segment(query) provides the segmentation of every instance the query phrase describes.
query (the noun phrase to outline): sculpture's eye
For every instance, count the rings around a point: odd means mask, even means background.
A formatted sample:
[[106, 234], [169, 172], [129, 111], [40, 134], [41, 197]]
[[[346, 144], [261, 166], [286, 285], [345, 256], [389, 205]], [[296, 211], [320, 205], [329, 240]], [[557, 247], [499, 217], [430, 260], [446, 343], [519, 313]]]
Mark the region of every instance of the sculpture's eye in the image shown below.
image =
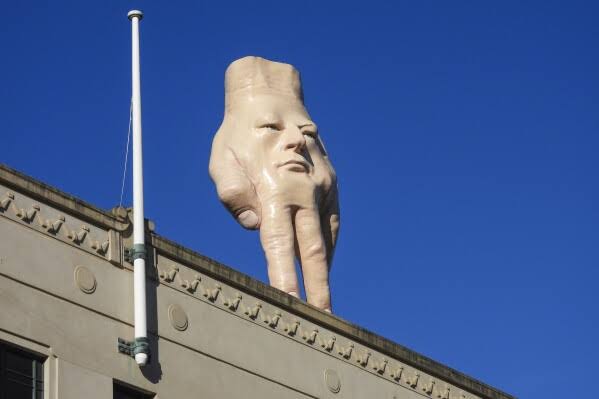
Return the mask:
[[268, 123], [263, 123], [258, 126], [261, 129], [267, 129], [276, 131], [280, 131], [283, 130], [283, 124], [279, 122], [266, 122]]
[[302, 134], [315, 138], [318, 136], [318, 129], [316, 125], [312, 123], [308, 123], [300, 126], [299, 127], [302, 133]]

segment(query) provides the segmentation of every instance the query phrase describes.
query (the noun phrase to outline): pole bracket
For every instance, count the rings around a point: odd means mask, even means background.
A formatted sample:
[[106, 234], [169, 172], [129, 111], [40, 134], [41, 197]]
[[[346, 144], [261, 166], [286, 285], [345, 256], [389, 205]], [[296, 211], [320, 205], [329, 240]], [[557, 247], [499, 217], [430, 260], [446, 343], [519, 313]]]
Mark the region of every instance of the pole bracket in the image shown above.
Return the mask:
[[134, 358], [136, 354], [141, 353], [145, 353], [149, 355], [150, 351], [148, 338], [144, 337], [135, 338], [133, 341], [128, 341], [124, 339], [119, 337], [117, 346], [118, 352], [127, 355]]
[[147, 256], [147, 252], [144, 244], [134, 244], [133, 247], [124, 249], [124, 260], [129, 263], [134, 263], [135, 259], [143, 259], [145, 260]]

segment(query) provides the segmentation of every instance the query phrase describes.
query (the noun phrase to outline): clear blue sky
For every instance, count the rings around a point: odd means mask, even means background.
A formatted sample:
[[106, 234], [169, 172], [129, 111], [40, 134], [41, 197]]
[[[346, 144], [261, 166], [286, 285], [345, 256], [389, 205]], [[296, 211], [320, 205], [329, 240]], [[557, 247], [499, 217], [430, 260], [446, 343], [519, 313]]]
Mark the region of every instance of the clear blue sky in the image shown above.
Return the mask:
[[342, 228], [332, 272], [333, 300], [338, 315], [522, 398], [591, 397], [597, 377], [599, 325], [599, 192], [598, 188], [599, 112], [599, 3], [590, 1], [413, 2], [211, 2], [3, 2], [0, 20], [0, 161], [105, 209], [118, 204], [128, 121], [130, 89], [130, 26], [125, 12], [140, 7], [147, 14], [142, 23], [142, 83], [147, 217], [155, 220], [159, 233], [266, 282], [266, 270], [257, 234], [240, 229], [219, 203], [207, 171], [211, 140], [222, 119], [224, 70], [231, 61], [249, 54], [291, 63], [301, 70], [308, 109], [319, 127], [339, 176]]

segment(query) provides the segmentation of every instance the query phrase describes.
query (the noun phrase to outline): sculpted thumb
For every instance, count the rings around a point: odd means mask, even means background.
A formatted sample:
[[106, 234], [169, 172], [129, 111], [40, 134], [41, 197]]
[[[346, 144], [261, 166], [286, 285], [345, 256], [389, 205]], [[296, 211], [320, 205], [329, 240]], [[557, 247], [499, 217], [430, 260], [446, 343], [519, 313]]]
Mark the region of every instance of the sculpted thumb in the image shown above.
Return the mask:
[[237, 220], [244, 228], [249, 229], [258, 229], [260, 224], [260, 220], [257, 214], [252, 210], [246, 210], [237, 215]]

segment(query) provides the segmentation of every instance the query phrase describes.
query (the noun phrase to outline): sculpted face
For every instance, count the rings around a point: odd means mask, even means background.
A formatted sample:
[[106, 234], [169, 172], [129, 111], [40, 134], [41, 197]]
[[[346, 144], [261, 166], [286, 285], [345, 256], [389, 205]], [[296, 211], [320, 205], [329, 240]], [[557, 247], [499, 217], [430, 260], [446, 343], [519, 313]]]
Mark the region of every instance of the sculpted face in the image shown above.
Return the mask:
[[227, 72], [227, 92], [225, 116], [222, 124], [214, 139], [210, 163], [210, 174], [216, 184], [220, 199], [243, 227], [260, 230], [260, 236], [268, 264], [270, 282], [273, 286], [298, 297], [299, 289], [294, 262], [297, 257], [302, 269], [308, 302], [327, 311], [331, 310], [328, 274], [339, 226], [339, 216], [335, 173], [322, 144], [316, 124], [312, 121], [303, 104], [299, 76], [293, 67], [254, 57], [247, 57], [232, 63]]
[[[266, 94], [263, 93], [249, 96], [228, 115], [222, 129], [230, 129], [233, 138], [230, 142], [238, 160], [256, 186], [270, 185], [271, 190], [291, 203], [307, 206], [315, 200], [310, 194], [317, 194], [317, 202], [322, 200], [322, 192], [330, 190], [335, 178], [333, 170], [320, 139], [317, 126], [311, 118], [301, 102], [288, 96], [272, 93]], [[299, 202], [310, 193], [303, 203]]]
[[317, 133], [316, 126], [312, 121], [301, 103], [295, 101], [291, 101], [283, 96], [270, 94], [253, 95], [242, 107], [239, 114], [247, 127], [246, 131], [240, 130], [236, 134], [247, 135], [248, 152], [247, 159], [248, 163], [258, 163], [272, 175], [288, 172], [309, 174], [313, 174], [314, 168], [307, 150], [307, 140], [315, 141]]

